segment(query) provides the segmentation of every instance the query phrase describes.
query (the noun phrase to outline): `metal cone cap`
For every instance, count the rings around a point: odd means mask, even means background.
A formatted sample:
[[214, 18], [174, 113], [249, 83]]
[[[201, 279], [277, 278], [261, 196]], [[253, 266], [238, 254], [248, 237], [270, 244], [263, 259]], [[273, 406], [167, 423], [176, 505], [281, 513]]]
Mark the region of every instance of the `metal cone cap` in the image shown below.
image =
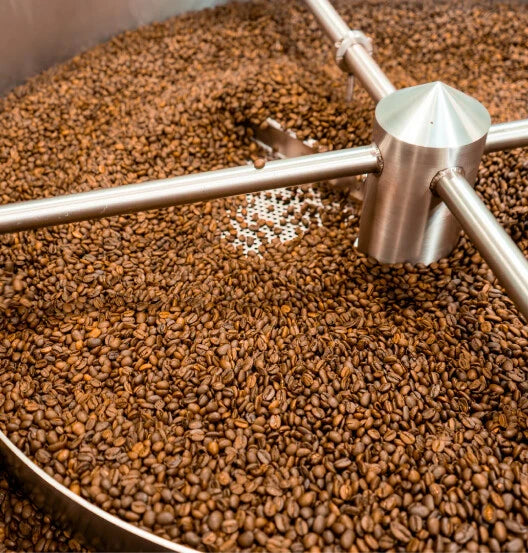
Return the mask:
[[491, 124], [489, 113], [483, 105], [475, 99], [456, 89], [438, 81], [399, 90], [382, 99], [377, 105], [375, 115], [377, 123], [389, 134], [406, 143], [431, 148], [445, 148], [460, 147], [474, 142], [486, 135]]

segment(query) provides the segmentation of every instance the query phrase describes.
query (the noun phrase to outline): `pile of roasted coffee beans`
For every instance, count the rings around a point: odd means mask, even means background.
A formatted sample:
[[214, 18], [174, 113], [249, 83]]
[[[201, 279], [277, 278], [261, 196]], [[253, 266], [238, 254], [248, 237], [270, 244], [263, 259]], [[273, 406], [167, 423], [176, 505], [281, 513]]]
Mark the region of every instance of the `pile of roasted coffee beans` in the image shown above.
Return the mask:
[[[239, 198], [3, 236], [0, 245], [0, 429], [61, 483], [111, 513], [168, 539], [210, 551], [496, 551], [519, 552], [528, 548], [528, 327], [469, 241], [463, 236], [451, 256], [429, 266], [381, 265], [354, 250], [359, 211], [344, 192], [322, 187], [321, 213], [306, 209], [307, 232], [290, 242], [270, 241], [247, 255], [221, 237], [230, 232], [230, 215], [247, 200]], [[0, 191], [2, 203], [242, 164], [263, 154], [251, 142], [251, 126], [271, 117], [327, 149], [369, 143], [373, 104], [359, 86], [352, 103], [345, 103], [345, 78], [333, 61], [332, 45], [302, 3], [259, 0], [186, 15], [124, 34], [32, 79], [0, 101]], [[376, 58], [397, 87], [440, 79], [475, 96], [488, 107], [495, 122], [528, 117], [528, 10], [521, 4], [343, 0], [335, 4], [348, 23], [374, 37]], [[479, 175], [477, 190], [524, 252], [528, 255], [528, 150], [485, 156]], [[80, 546], [57, 532], [2, 480], [0, 484], [0, 549], [74, 549]], [[306, 201], [315, 193], [306, 188], [295, 193]]]

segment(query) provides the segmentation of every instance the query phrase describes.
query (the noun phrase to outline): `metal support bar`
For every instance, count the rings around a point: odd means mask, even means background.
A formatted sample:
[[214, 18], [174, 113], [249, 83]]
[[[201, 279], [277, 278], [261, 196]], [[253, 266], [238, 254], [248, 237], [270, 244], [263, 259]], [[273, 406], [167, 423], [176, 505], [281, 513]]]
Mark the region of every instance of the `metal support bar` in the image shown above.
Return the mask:
[[514, 121], [493, 125], [490, 129], [487, 138], [484, 153], [510, 149], [524, 146], [528, 146], [528, 119]]
[[[394, 86], [389, 80], [378, 65], [361, 44], [355, 43], [344, 53], [343, 62], [348, 72], [358, 78], [372, 98], [377, 102], [384, 97], [390, 94], [396, 90]], [[350, 31], [348, 27], [328, 0], [304, 0], [313, 13], [321, 25], [334, 43], [338, 43], [344, 39]]]
[[209, 200], [236, 195], [256, 192], [379, 171], [377, 146], [370, 145], [357, 148], [347, 149], [269, 162], [262, 169], [246, 166], [194, 174], [173, 178], [50, 198], [17, 203], [0, 206], [0, 234], [136, 212]]
[[494, 217], [465, 178], [461, 169], [455, 168], [444, 170], [437, 174], [432, 184], [433, 190], [439, 195], [449, 208], [464, 230], [475, 244], [480, 253], [497, 277], [524, 317], [528, 320], [528, 262], [517, 246]]
[[[274, 119], [268, 118], [265, 126], [254, 127], [254, 138], [260, 146], [274, 153], [282, 158], [287, 158], [315, 154], [317, 150], [315, 141], [310, 139], [303, 141], [297, 138], [293, 131], [285, 129]], [[347, 190], [349, 199], [359, 202], [363, 202], [364, 190], [364, 179], [365, 175], [360, 176], [348, 176], [327, 181], [334, 189]]]

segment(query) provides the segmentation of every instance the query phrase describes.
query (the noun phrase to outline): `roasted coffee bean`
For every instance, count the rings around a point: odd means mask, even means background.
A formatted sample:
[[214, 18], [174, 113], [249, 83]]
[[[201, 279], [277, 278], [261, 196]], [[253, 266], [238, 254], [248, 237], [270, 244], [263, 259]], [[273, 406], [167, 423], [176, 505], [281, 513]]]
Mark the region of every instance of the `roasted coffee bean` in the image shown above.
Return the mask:
[[[202, 550], [319, 551], [323, 550], [522, 551], [528, 547], [527, 326], [469, 240], [463, 235], [450, 256], [429, 265], [382, 265], [355, 250], [360, 210], [345, 190], [321, 184], [110, 218], [0, 237], [0, 427], [14, 443], [66, 487], [114, 515], [171, 540]], [[0, 111], [0, 185], [3, 203], [253, 163], [259, 169], [272, 157], [252, 141], [254, 130], [271, 116], [302, 139], [313, 138], [319, 151], [357, 146], [372, 141], [372, 101], [358, 84], [352, 103], [344, 98], [345, 77], [333, 62], [334, 46], [302, 3], [259, 0], [227, 5], [175, 18], [120, 35], [25, 83], [3, 99]], [[382, 3], [336, 0], [335, 6], [352, 28], [361, 28], [374, 39], [377, 60], [397, 88], [440, 79], [482, 100], [496, 122], [527, 117], [528, 59], [525, 46], [528, 14], [521, 5], [493, 3]], [[527, 255], [528, 164], [524, 150], [484, 155], [475, 189]], [[0, 487], [0, 541], [8, 550], [77, 550], [80, 546], [58, 531], [8, 486]]]
[[254, 536], [252, 532], [250, 531], [246, 531], [239, 535], [239, 536], [237, 540], [238, 545], [243, 549], [245, 549], [250, 548], [253, 544], [254, 540]]
[[506, 540], [507, 536], [507, 530], [503, 522], [499, 521], [494, 525], [493, 530], [493, 536], [500, 542], [502, 542]]
[[405, 543], [409, 542], [412, 536], [408, 528], [407, 529], [404, 525], [397, 521], [393, 521], [390, 526], [391, 532], [394, 538], [399, 541]]
[[173, 514], [167, 511], [161, 511], [156, 517], [156, 521], [159, 525], [164, 526], [170, 524], [174, 521], [174, 517]]
[[485, 488], [487, 487], [488, 479], [486, 474], [484, 473], [480, 473], [478, 474], [474, 474], [471, 481], [473, 485], [477, 488]]
[[523, 542], [524, 541], [519, 538], [515, 538], [511, 540], [509, 540], [505, 545], [503, 549], [509, 553], [521, 553], [526, 550], [525, 546]]

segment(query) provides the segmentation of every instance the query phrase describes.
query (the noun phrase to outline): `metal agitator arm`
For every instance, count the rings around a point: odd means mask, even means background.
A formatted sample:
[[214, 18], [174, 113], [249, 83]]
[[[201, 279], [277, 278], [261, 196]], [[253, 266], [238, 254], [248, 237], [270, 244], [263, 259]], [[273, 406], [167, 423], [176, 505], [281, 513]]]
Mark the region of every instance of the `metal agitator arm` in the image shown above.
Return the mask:
[[482, 256], [504, 287], [508, 294], [523, 314], [528, 318], [528, 261], [511, 238], [505, 231], [475, 192], [464, 176], [464, 172], [458, 168], [450, 168], [440, 172], [433, 181], [432, 188], [444, 201], [475, 245]]
[[[528, 262], [522, 253], [478, 197], [460, 169], [447, 168], [434, 178], [431, 190], [439, 196], [475, 244], [523, 315], [528, 319]], [[306, 4], [335, 45], [338, 51], [336, 59], [340, 67], [358, 78], [375, 102], [379, 102], [396, 92], [395, 88], [372, 58], [371, 44], [360, 30], [351, 31], [328, 0], [305, 0]], [[374, 203], [386, 200], [379, 197], [381, 187], [371, 179], [366, 182], [367, 204], [363, 210], [369, 220], [360, 229], [359, 248], [383, 261], [398, 261], [396, 253], [393, 260], [382, 259], [391, 248], [390, 242], [399, 238], [390, 232], [395, 228], [384, 220], [395, 205], [387, 201], [388, 206], [377, 210], [369, 205], [369, 184]], [[475, 141], [478, 163], [479, 155], [528, 145], [528, 119], [490, 126], [483, 147], [478, 146], [479, 139]], [[446, 219], [446, 213], [435, 211], [426, 226], [422, 240], [427, 246], [431, 234], [435, 240], [453, 226], [437, 222]], [[442, 151], [449, 152], [445, 159], [458, 155], [472, 167], [473, 181], [476, 176], [474, 156], [462, 142], [458, 152], [446, 144], [436, 145], [440, 148], [437, 163], [441, 163]], [[374, 126], [375, 143], [377, 134], [384, 144], [390, 136], [383, 128]], [[391, 186], [390, 177], [386, 177], [384, 192], [398, 196], [399, 192]], [[428, 254], [422, 251], [414, 254], [417, 261], [423, 261]], [[428, 91], [420, 98], [426, 103], [434, 91]], [[441, 102], [449, 96], [443, 88], [437, 95], [441, 96]], [[386, 227], [381, 230], [371, 231], [376, 224]], [[404, 247], [411, 249], [414, 244], [411, 238]], [[420, 189], [416, 189], [414, 201], [419, 201]], [[392, 218], [399, 226], [402, 214]], [[386, 172], [399, 166], [389, 163]], [[429, 127], [425, 133], [435, 132], [435, 127]], [[441, 249], [436, 248], [435, 257], [440, 257]], [[430, 234], [428, 225], [437, 227]], [[407, 154], [410, 160], [412, 153], [412, 145]], [[380, 146], [382, 157], [385, 157], [384, 147]], [[378, 192], [373, 192], [373, 185], [377, 185]], [[423, 152], [424, 161], [429, 154]], [[392, 154], [390, 144], [386, 149]], [[410, 250], [406, 255], [413, 256]], [[398, 156], [393, 145], [392, 150]], [[409, 226], [411, 234], [414, 230]]]
[[80, 221], [211, 200], [225, 197], [317, 182], [337, 178], [380, 171], [377, 148], [373, 145], [273, 161], [258, 169], [251, 165], [129, 185], [43, 199], [10, 204], [0, 206], [0, 234], [33, 229]]
[[528, 119], [515, 121], [492, 125], [488, 133], [485, 146], [484, 153], [488, 153], [521, 147], [528, 146]]
[[397, 90], [373, 59], [369, 52], [367, 37], [359, 30], [350, 30], [332, 5], [326, 0], [304, 0], [337, 48], [336, 59], [341, 68], [349, 74], [358, 78], [372, 98], [377, 102], [382, 98]]

